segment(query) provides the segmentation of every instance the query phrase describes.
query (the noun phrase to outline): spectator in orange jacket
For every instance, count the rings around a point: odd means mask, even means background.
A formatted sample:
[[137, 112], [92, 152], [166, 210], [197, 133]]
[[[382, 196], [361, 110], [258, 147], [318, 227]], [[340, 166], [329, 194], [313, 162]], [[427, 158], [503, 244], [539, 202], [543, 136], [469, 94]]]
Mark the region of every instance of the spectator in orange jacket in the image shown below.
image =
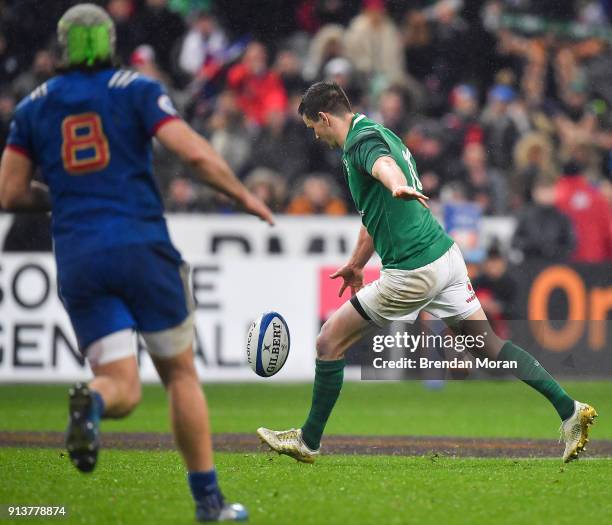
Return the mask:
[[564, 166], [563, 175], [557, 182], [556, 193], [556, 205], [558, 209], [568, 215], [573, 225], [577, 240], [576, 247], [571, 257], [573, 262], [587, 262], [598, 263], [612, 260], [612, 215], [607, 201], [598, 189], [591, 185], [582, 172], [582, 167], [575, 161], [570, 161]]
[[347, 212], [346, 204], [335, 194], [337, 189], [326, 175], [322, 174], [311, 174], [304, 179], [301, 189], [289, 204], [286, 213], [292, 215], [309, 215], [313, 214], [332, 215], [345, 215]]
[[241, 61], [229, 70], [227, 78], [227, 85], [236, 94], [239, 107], [243, 110], [248, 119], [258, 125], [263, 125], [266, 121], [267, 114], [271, 111], [287, 111], [287, 96], [281, 80], [278, 75], [268, 68], [268, 58], [266, 48], [260, 42], [251, 42], [247, 47]]

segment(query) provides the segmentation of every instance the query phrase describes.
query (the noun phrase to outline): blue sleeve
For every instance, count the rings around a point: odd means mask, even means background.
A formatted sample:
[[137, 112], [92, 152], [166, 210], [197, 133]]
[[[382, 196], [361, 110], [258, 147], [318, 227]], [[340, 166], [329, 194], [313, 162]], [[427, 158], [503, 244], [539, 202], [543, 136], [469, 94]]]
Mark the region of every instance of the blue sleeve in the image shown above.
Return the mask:
[[32, 159], [34, 158], [34, 152], [30, 122], [28, 116], [30, 105], [26, 99], [17, 106], [11, 122], [7, 142], [7, 148], [14, 150]]
[[143, 125], [150, 135], [154, 136], [159, 128], [165, 123], [174, 119], [180, 118], [178, 113], [166, 91], [160, 83], [147, 77], [140, 77], [132, 83], [134, 93], [133, 93], [135, 104]]

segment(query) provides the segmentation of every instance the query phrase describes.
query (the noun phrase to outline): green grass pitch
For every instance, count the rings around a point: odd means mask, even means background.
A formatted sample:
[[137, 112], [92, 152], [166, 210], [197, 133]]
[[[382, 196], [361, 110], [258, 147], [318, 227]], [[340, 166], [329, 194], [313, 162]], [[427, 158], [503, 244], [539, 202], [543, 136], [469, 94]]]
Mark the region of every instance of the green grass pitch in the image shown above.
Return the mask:
[[[612, 523], [612, 459], [585, 459], [562, 468], [558, 459], [533, 460], [366, 456], [322, 456], [313, 467], [271, 454], [223, 454], [216, 455], [222, 486], [229, 499], [242, 502], [250, 509], [251, 523], [268, 524], [371, 524], [513, 524]], [[179, 455], [172, 452], [103, 451], [97, 470], [90, 477], [78, 473], [59, 449], [0, 448], [0, 504], [67, 504], [70, 516], [57, 523], [159, 524], [193, 522], [193, 511]], [[556, 414], [542, 397], [517, 382], [451, 382], [442, 391], [427, 391], [417, 382], [382, 383], [347, 383], [329, 426], [329, 433], [555, 438], [558, 425]], [[206, 388], [216, 432], [251, 432], [260, 424], [281, 428], [301, 425], [309, 405], [310, 385], [283, 385], [269, 381], [247, 385], [211, 385]], [[0, 386], [0, 430], [63, 430], [66, 417], [66, 386]], [[169, 431], [164, 395], [159, 387], [145, 387], [142, 406], [127, 420], [103, 422], [102, 431]], [[601, 415], [592, 433], [593, 439], [612, 439], [612, 384], [608, 382], [566, 383], [573, 396], [593, 404]]]

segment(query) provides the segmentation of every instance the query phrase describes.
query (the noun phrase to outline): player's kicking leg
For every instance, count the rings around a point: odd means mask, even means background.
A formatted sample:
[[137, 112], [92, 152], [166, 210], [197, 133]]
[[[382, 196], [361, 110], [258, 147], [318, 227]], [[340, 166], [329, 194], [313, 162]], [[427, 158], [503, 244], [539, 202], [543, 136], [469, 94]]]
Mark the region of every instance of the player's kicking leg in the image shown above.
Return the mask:
[[175, 439], [189, 472], [188, 480], [196, 506], [196, 520], [204, 522], [215, 521], [246, 521], [249, 515], [243, 505], [226, 503], [218, 484], [213, 458], [213, 452], [207, 404], [196, 373], [191, 345], [187, 350], [177, 355], [169, 357], [151, 355], [156, 368], [169, 396], [171, 422]]
[[350, 300], [341, 306], [328, 320], [323, 326], [317, 338], [316, 346], [317, 356], [311, 408], [307, 420], [301, 428], [282, 431], [276, 431], [261, 427], [256, 431], [260, 439], [272, 449], [280, 454], [285, 454], [301, 462], [313, 463], [319, 452], [321, 438], [326, 424], [342, 388], [345, 364], [344, 355], [347, 349], [361, 338], [372, 325]]
[[136, 407], [140, 400], [141, 390], [136, 359], [134, 355], [132, 330], [128, 329], [111, 334], [93, 343], [86, 351], [95, 378], [87, 384], [77, 383], [69, 390], [69, 422], [66, 434], [66, 447], [73, 464], [82, 472], [92, 472], [96, 465], [99, 448], [99, 423], [101, 418], [118, 418], [126, 416]]
[[546, 397], [555, 408], [561, 420], [561, 438], [565, 443], [563, 459], [566, 463], [576, 459], [583, 450], [588, 442], [589, 426], [593, 423], [597, 413], [594, 408], [571, 398], [559, 384], [541, 365], [533, 356], [512, 342], [501, 340], [493, 331], [481, 307], [467, 318], [452, 326], [454, 330], [466, 335], [476, 336], [480, 334], [486, 334], [484, 352], [488, 358], [503, 361], [517, 362], [517, 369], [511, 369], [514, 375]]

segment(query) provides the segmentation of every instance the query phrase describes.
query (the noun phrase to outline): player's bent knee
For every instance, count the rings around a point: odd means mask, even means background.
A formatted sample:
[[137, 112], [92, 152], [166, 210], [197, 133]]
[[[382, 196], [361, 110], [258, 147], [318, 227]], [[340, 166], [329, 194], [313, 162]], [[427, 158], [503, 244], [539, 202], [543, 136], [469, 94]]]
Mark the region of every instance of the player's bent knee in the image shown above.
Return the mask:
[[136, 384], [133, 383], [129, 385], [125, 401], [126, 401], [126, 406], [129, 412], [132, 412], [139, 404], [142, 398], [142, 391], [141, 386], [139, 380]]
[[316, 346], [317, 358], [321, 360], [331, 360], [340, 359], [343, 355], [345, 349], [333, 343], [333, 339], [330, 334], [330, 330], [324, 325], [316, 339]]
[[139, 405], [141, 398], [141, 385], [137, 373], [135, 377], [121, 377], [105, 376], [109, 379], [112, 379], [114, 387], [116, 391], [112, 408], [104, 412], [106, 418], [122, 418], [127, 416]]
[[117, 418], [121, 418], [125, 417], [129, 415], [136, 409], [140, 402], [140, 396], [126, 395], [122, 399], [113, 410], [111, 414], [108, 414], [109, 417]]
[[317, 336], [316, 341], [316, 350], [317, 358], [320, 359], [324, 359], [326, 356], [327, 347], [325, 338], [321, 335], [323, 334], [321, 333]]

